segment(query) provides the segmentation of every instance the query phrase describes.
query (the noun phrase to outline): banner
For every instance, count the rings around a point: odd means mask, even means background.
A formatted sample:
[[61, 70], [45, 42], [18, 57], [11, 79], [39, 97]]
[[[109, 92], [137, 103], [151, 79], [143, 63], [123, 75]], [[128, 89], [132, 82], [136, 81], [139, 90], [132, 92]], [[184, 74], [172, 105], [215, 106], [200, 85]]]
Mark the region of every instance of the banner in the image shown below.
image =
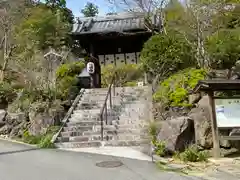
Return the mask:
[[216, 112], [217, 126], [221, 128], [222, 127], [240, 127], [240, 98], [238, 99], [215, 99], [215, 108]]

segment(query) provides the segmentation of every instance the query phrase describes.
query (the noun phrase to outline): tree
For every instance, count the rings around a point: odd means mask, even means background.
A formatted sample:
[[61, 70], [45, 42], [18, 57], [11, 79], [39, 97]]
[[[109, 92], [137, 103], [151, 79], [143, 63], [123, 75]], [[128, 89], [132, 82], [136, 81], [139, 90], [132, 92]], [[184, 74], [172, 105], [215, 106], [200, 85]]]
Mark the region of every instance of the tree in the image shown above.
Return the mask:
[[98, 10], [98, 6], [97, 6], [94, 4], [90, 2], [89, 2], [85, 5], [84, 9], [81, 10], [81, 13], [86, 17], [93, 17], [97, 15], [98, 15], [99, 11]]
[[208, 38], [206, 42], [206, 46], [211, 60], [211, 67], [219, 69], [230, 69], [233, 67], [237, 60], [240, 60], [240, 28], [236, 29], [224, 30], [221, 30], [215, 33], [209, 37]]
[[58, 7], [62, 8], [66, 8], [66, 0], [46, 0], [46, 4], [49, 5], [54, 8]]
[[[4, 74], [7, 68], [10, 57], [11, 59], [12, 52], [15, 46], [13, 43], [13, 40], [11, 34], [15, 24], [16, 23], [23, 17], [24, 17], [25, 8], [32, 5], [32, 1], [27, 1], [21, 0], [17, 2], [13, 1], [9, 0], [11, 1], [0, 1], [0, 8], [1, 6], [0, 13], [0, 50], [3, 49], [3, 62], [0, 73], [0, 81], [2, 82], [4, 79]], [[3, 36], [1, 39], [1, 35]]]
[[[74, 19], [74, 17], [72, 11], [66, 7], [66, 0], [45, 0], [46, 5], [51, 8], [52, 11], [54, 11], [54, 13], [58, 13], [59, 10], [61, 13], [61, 20], [66, 21], [67, 21], [72, 24]], [[41, 4], [40, 2], [39, 4]]]
[[141, 53], [141, 61], [146, 72], [150, 72], [151, 74], [155, 76], [157, 75], [161, 77], [166, 77], [172, 73], [178, 70], [194, 65], [195, 59], [194, 59], [192, 50], [191, 46], [187, 43], [182, 35], [175, 31], [169, 31], [168, 37], [163, 34], [154, 35], [145, 43]]
[[70, 29], [69, 27], [70, 25], [68, 22], [60, 21], [59, 16], [61, 16], [61, 11], [60, 14], [56, 14], [49, 9], [45, 6], [37, 6], [30, 9], [28, 18], [23, 20], [18, 26], [16, 29], [15, 34], [16, 40], [19, 44], [25, 46], [23, 47], [30, 46], [30, 50], [34, 47], [38, 48], [39, 49], [44, 50], [50, 47], [50, 46], [54, 48], [59, 48], [64, 44], [65, 44], [68, 37], [68, 33]]

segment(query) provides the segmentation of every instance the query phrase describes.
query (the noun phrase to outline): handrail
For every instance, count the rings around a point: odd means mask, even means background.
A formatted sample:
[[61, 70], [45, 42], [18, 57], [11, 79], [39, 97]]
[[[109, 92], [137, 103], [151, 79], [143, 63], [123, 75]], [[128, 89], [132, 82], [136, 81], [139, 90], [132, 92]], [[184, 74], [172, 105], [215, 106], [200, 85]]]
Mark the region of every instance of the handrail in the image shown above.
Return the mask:
[[106, 125], [108, 123], [107, 120], [107, 114], [108, 116], [107, 112], [108, 108], [107, 110], [107, 102], [109, 98], [110, 108], [111, 112], [112, 110], [112, 86], [113, 88], [113, 94], [115, 97], [115, 80], [116, 72], [114, 72], [113, 79], [112, 77], [111, 84], [109, 84], [107, 94], [105, 98], [104, 103], [100, 111], [101, 128], [101, 138], [102, 142], [104, 140], [103, 133], [103, 124], [104, 120], [103, 119], [104, 113], [105, 111], [106, 122], [105, 120]]
[[81, 89], [79, 92], [78, 96], [77, 96], [69, 109], [67, 113], [62, 121], [63, 123], [61, 127], [57, 133], [53, 136], [51, 142], [54, 143], [59, 135], [62, 131], [68, 120], [75, 109], [82, 96], [82, 95], [85, 90], [86, 89]]

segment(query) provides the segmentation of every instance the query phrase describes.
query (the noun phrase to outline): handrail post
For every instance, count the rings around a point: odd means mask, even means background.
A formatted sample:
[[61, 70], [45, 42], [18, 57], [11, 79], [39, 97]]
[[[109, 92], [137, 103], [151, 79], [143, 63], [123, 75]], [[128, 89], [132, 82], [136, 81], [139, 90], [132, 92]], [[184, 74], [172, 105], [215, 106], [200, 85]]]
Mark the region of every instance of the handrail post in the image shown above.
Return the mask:
[[103, 114], [100, 116], [101, 120], [101, 141], [103, 141]]
[[108, 117], [107, 110], [107, 105], [106, 103], [105, 110], [106, 122], [106, 124], [108, 124], [107, 119], [108, 121], [107, 115]]
[[111, 112], [112, 110], [112, 91], [111, 93], [112, 89], [112, 85], [110, 88], [109, 94], [110, 108]]
[[115, 95], [115, 86], [116, 88], [115, 79], [114, 82], [113, 87], [114, 85], [113, 92], [114, 97]]

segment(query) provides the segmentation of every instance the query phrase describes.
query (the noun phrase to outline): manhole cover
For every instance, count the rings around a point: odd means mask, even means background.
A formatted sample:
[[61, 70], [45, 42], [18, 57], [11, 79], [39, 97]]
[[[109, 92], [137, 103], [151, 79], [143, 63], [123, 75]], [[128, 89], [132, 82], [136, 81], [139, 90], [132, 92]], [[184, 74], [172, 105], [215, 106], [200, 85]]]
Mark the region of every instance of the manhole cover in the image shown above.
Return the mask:
[[123, 165], [124, 164], [120, 161], [104, 161], [102, 162], [96, 163], [96, 166], [106, 168], [110, 168], [119, 167]]

